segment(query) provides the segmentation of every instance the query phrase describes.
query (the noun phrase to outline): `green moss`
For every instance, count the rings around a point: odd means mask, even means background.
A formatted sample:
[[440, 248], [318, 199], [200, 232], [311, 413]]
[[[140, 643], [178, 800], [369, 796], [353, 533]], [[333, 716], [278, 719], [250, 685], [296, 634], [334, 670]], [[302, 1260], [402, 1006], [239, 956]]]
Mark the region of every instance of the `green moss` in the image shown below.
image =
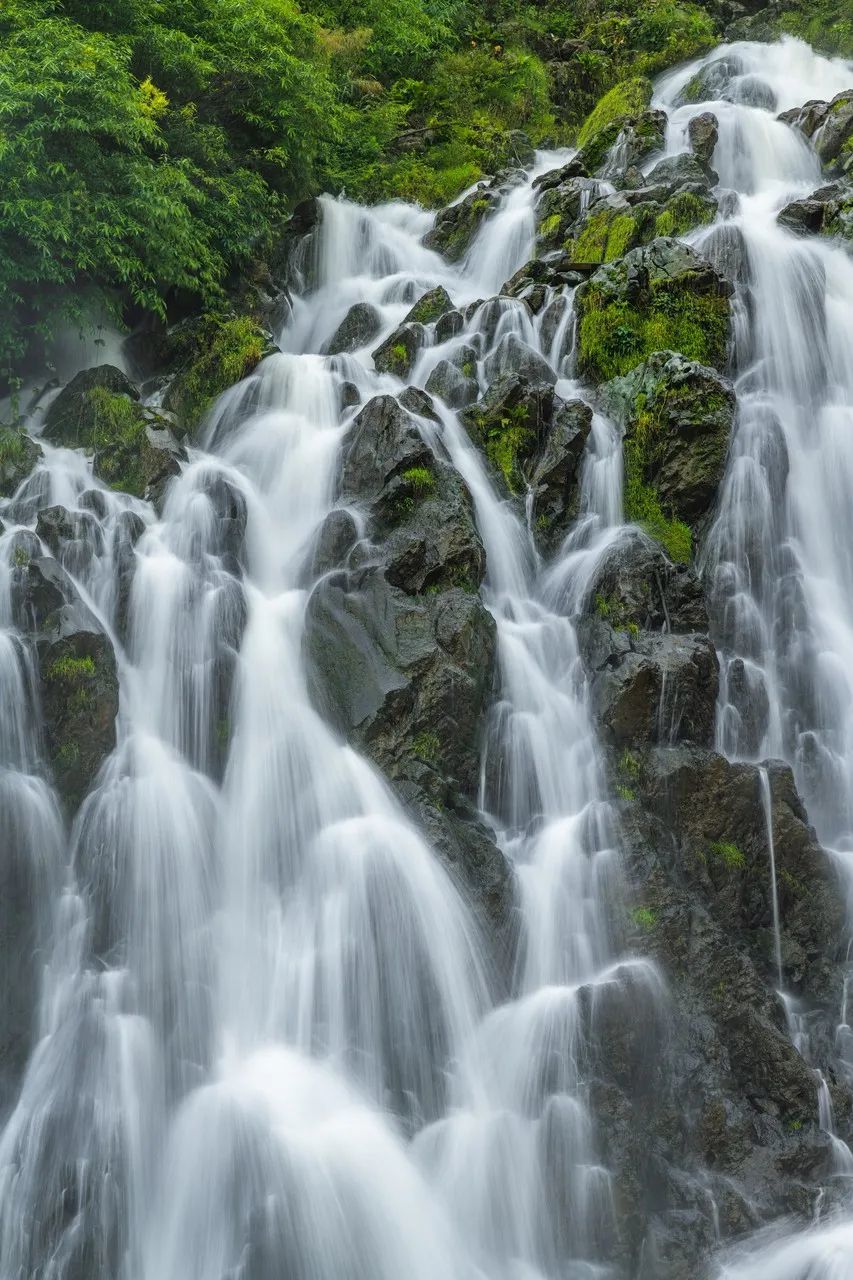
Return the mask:
[[391, 371], [395, 373], [403, 374], [407, 367], [409, 358], [407, 349], [405, 345], [401, 343], [397, 343], [391, 349], [389, 355], [389, 366]]
[[72, 742], [62, 744], [56, 756], [56, 761], [57, 765], [66, 770], [70, 769], [78, 762], [80, 755], [80, 749], [77, 743]]
[[24, 546], [18, 545], [13, 549], [12, 560], [12, 564], [16, 567], [23, 568], [29, 565], [30, 561], [30, 557]]
[[668, 236], [681, 237], [697, 226], [705, 225], [713, 221], [714, 211], [711, 204], [690, 192], [682, 192], [674, 196], [667, 206], [657, 217], [653, 234], [658, 237]]
[[710, 844], [710, 852], [722, 860], [728, 868], [740, 870], [744, 868], [746, 864], [745, 856], [736, 844], [729, 842], [720, 841]]
[[658, 921], [658, 912], [652, 908], [641, 906], [633, 909], [631, 915], [634, 922], [643, 932], [649, 932], [653, 931]]
[[199, 423], [215, 399], [231, 386], [251, 373], [267, 351], [267, 340], [263, 331], [253, 318], [245, 315], [225, 317], [209, 313], [187, 331], [183, 346], [187, 358], [169, 393], [169, 407], [175, 407], [187, 426], [194, 427]]
[[636, 781], [640, 778], [641, 768], [640, 759], [635, 753], [625, 749], [619, 758], [618, 767], [620, 773], [625, 776]]
[[413, 755], [427, 763], [433, 763], [437, 760], [440, 748], [440, 740], [434, 732], [422, 732], [415, 737], [412, 744]]
[[640, 77], [619, 82], [602, 97], [582, 125], [578, 133], [578, 146], [583, 147], [604, 128], [627, 117], [638, 115], [644, 111], [651, 100], [652, 86], [648, 79]]
[[667, 291], [659, 286], [653, 290], [647, 304], [640, 310], [621, 300], [608, 302], [592, 282], [585, 293], [583, 314], [580, 322], [578, 367], [582, 376], [602, 381], [625, 375], [646, 357], [656, 351], [671, 350], [680, 352], [689, 358], [714, 367], [723, 367], [726, 358], [729, 322], [728, 299], [713, 294], [695, 295], [679, 287]]
[[627, 801], [632, 801], [636, 799], [636, 794], [634, 789], [623, 784], [617, 784], [615, 788], [616, 795], [620, 800]]
[[640, 222], [631, 212], [605, 209], [588, 218], [580, 233], [568, 248], [574, 261], [586, 263], [604, 263], [620, 258], [639, 241]]
[[559, 232], [562, 220], [560, 214], [554, 213], [543, 220], [539, 227], [539, 234], [542, 238], [549, 239], [554, 236]]
[[436, 483], [434, 475], [428, 467], [418, 466], [407, 469], [402, 474], [402, 480], [413, 489], [416, 495], [421, 496], [434, 492]]
[[75, 684], [82, 680], [92, 679], [96, 674], [96, 668], [94, 660], [90, 656], [78, 657], [66, 655], [52, 663], [46, 673], [46, 679], [50, 681], [59, 681], [63, 683]]
[[31, 444], [27, 435], [21, 429], [0, 425], [0, 468], [13, 467], [18, 467], [26, 464], [30, 458]]
[[671, 559], [677, 563], [689, 563], [692, 550], [692, 532], [685, 523], [666, 514], [655, 489], [644, 480], [646, 458], [642, 444], [635, 439], [624, 443], [624, 513], [627, 521], [639, 525], [650, 536], [662, 545]]

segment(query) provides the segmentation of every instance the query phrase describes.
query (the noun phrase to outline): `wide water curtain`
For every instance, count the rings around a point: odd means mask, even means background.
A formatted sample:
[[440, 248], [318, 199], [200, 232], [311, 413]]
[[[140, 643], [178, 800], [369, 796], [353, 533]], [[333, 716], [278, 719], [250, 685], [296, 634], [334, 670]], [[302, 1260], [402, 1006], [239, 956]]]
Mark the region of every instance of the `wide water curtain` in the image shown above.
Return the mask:
[[[208, 364], [214, 344], [188, 320], [177, 328], [182, 360], [143, 369], [138, 344], [34, 398], [21, 448], [30, 452], [0, 506], [0, 1280], [853, 1280], [853, 1041], [847, 1019], [853, 878], [853, 564], [848, 529], [853, 480], [853, 65], [789, 40], [727, 45], [649, 85], [637, 79], [580, 134], [581, 148], [544, 152], [463, 194], [438, 215], [399, 201], [369, 207], [326, 195], [299, 209], [277, 255], [280, 286], [245, 376], [199, 407], [187, 344], [194, 331]], [[85, 426], [106, 404], [135, 435], [132, 457]]]

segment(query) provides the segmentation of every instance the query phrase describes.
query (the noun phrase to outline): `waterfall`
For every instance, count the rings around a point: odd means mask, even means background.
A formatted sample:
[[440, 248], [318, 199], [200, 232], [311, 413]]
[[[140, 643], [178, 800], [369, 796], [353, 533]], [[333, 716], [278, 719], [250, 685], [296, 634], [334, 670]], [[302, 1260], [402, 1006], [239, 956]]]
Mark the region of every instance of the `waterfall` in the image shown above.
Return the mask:
[[[277, 352], [217, 400], [160, 509], [104, 488], [78, 453], [46, 445], [37, 477], [5, 509], [0, 544], [0, 809], [10, 865], [38, 910], [21, 924], [22, 972], [2, 981], [35, 1012], [30, 1055], [0, 1137], [0, 1280], [628, 1280], [654, 1280], [654, 1262], [619, 1254], [620, 1184], [602, 1136], [601, 1062], [618, 1030], [644, 1065], [665, 1054], [668, 991], [654, 962], [631, 941], [620, 823], [595, 725], [577, 626], [602, 558], [624, 537], [622, 435], [572, 373], [572, 289], [538, 313], [499, 289], [535, 254], [537, 178], [567, 160], [553, 151], [510, 179], [461, 262], [453, 266], [422, 243], [434, 217], [398, 201], [369, 209], [326, 196]], [[853, 261], [837, 245], [795, 239], [774, 221], [782, 204], [819, 184], [815, 152], [773, 113], [850, 86], [851, 70], [788, 40], [775, 47], [730, 46], [661, 80], [655, 101], [669, 111], [668, 152], [681, 153], [691, 116], [713, 108], [721, 130], [714, 163], [731, 198], [716, 224], [690, 236], [700, 246], [724, 227], [736, 234], [748, 268], [737, 305], [738, 422], [716, 518], [702, 553], [723, 671], [716, 742], [732, 760], [789, 760], [821, 837], [843, 868], [853, 849], [853, 561], [845, 535], [853, 480]], [[359, 402], [426, 386], [440, 364], [474, 352], [470, 377], [482, 394], [525, 348], [545, 367], [558, 395], [594, 409], [582, 466], [577, 519], [552, 557], [542, 559], [523, 503], [507, 501], [458, 414], [435, 399], [433, 414], [411, 409], [419, 437], [438, 462], [449, 459], [469, 490], [488, 567], [480, 596], [496, 631], [498, 684], [483, 729], [478, 807], [518, 885], [512, 972], [497, 982], [476, 908], [390, 783], [318, 708], [305, 653], [318, 535], [340, 502], [336, 482]], [[90, 552], [63, 565], [80, 599], [115, 646], [120, 694], [116, 744], [68, 828], [49, 780], [40, 737], [36, 671], [12, 604], [20, 553], [52, 559], [33, 529], [38, 510], [52, 502], [86, 515]], [[717, 1269], [728, 1280], [835, 1280], [852, 1275], [848, 1219], [790, 1239], [755, 1241]], [[458, 328], [420, 349], [405, 380], [376, 369], [371, 356], [427, 290], [442, 286], [461, 312]], [[725, 97], [686, 108], [678, 95], [700, 67], [736, 55]], [[331, 340], [354, 304], [368, 304], [378, 328], [364, 346], [328, 355]], [[770, 782], [762, 766], [776, 969], [783, 972]], [[742, 662], [761, 725], [750, 738], [730, 674]], [[837, 1144], [839, 1179], [851, 1171], [821, 1076], [821, 1124]], [[765, 85], [763, 105], [751, 105], [744, 81]]]

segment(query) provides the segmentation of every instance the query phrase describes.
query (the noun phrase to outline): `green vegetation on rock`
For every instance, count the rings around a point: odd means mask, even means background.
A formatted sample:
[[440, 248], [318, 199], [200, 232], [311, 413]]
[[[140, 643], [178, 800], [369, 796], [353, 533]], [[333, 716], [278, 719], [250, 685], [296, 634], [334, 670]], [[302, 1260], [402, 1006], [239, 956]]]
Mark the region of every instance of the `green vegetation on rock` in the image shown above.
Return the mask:
[[688, 563], [692, 550], [692, 532], [687, 524], [665, 513], [658, 495], [653, 487], [643, 479], [645, 456], [643, 448], [638, 442], [628, 442], [624, 448], [624, 511], [626, 520], [638, 525], [663, 546], [672, 560], [677, 563]]
[[583, 147], [589, 142], [602, 130], [616, 123], [620, 124], [626, 119], [640, 114], [649, 104], [652, 94], [652, 85], [648, 79], [640, 77], [618, 83], [603, 96], [580, 127], [577, 137], [578, 146]]
[[720, 841], [712, 843], [710, 847], [711, 853], [722, 860], [728, 868], [740, 870], [746, 866], [746, 860], [744, 855], [737, 845], [731, 842]]
[[435, 490], [435, 478], [431, 470], [424, 466], [415, 466], [404, 471], [401, 478], [414, 492], [418, 496], [425, 496]]

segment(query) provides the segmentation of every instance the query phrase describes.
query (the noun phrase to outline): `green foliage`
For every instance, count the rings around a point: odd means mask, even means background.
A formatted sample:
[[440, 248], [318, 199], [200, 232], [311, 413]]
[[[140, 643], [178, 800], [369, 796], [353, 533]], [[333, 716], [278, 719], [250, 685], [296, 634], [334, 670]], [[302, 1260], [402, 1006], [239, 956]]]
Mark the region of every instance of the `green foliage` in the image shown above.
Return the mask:
[[440, 740], [434, 732], [424, 732], [417, 735], [412, 742], [412, 751], [416, 757], [427, 763], [434, 763], [438, 758], [440, 747]]
[[692, 532], [685, 523], [666, 514], [663, 509], [657, 493], [644, 479], [645, 459], [642, 447], [636, 439], [624, 442], [624, 510], [626, 520], [640, 526], [651, 537], [660, 542], [671, 559], [677, 563], [689, 563], [692, 550]]
[[69, 655], [65, 655], [51, 664], [46, 673], [46, 679], [72, 685], [78, 684], [82, 680], [88, 680], [93, 679], [96, 673], [96, 667], [94, 661], [90, 656], [76, 657]]
[[28, 566], [30, 562], [30, 557], [24, 546], [18, 545], [13, 549], [12, 560], [13, 565], [18, 568], [24, 568]]
[[633, 788], [623, 784], [617, 784], [615, 788], [616, 797], [624, 801], [632, 801], [636, 799], [636, 793]]
[[435, 491], [435, 478], [429, 467], [415, 466], [404, 471], [401, 478], [414, 492], [418, 496], [424, 496]]
[[712, 204], [689, 192], [679, 192], [658, 216], [655, 222], [654, 233], [655, 237], [681, 237], [697, 226], [708, 224], [714, 220], [714, 210]]
[[186, 327], [177, 338], [174, 358], [180, 370], [169, 394], [169, 407], [178, 413], [185, 426], [192, 428], [198, 424], [214, 400], [228, 388], [252, 372], [267, 350], [267, 339], [262, 329], [250, 316], [207, 313], [196, 322]]
[[658, 920], [658, 912], [650, 907], [640, 906], [633, 909], [631, 913], [632, 918], [637, 926], [644, 932], [650, 932], [654, 930]]
[[721, 367], [725, 364], [729, 327], [729, 308], [727, 298], [711, 294], [697, 295], [679, 286], [653, 288], [650, 296], [642, 308], [632, 306], [620, 299], [609, 301], [592, 281], [585, 296], [579, 335], [579, 370], [584, 376], [605, 380], [624, 375], [655, 351], [673, 350], [711, 367]]
[[720, 841], [710, 844], [710, 852], [721, 859], [729, 869], [742, 870], [746, 864], [746, 860], [744, 855], [737, 845], [731, 842]]
[[498, 421], [485, 419], [480, 425], [484, 433], [485, 452], [490, 462], [502, 474], [510, 494], [518, 494], [524, 489], [524, 480], [518, 465], [518, 454], [530, 443], [532, 431], [527, 425], [529, 408], [524, 404], [519, 404], [508, 410]]
[[853, 58], [853, 17], [848, 0], [800, 0], [796, 4], [786, 7], [786, 11], [776, 16], [774, 21], [777, 32], [798, 36], [824, 53]]
[[638, 77], [618, 83], [603, 96], [581, 126], [577, 136], [578, 146], [582, 147], [589, 142], [602, 130], [625, 119], [639, 114], [646, 109], [651, 99], [652, 87], [650, 80]]

